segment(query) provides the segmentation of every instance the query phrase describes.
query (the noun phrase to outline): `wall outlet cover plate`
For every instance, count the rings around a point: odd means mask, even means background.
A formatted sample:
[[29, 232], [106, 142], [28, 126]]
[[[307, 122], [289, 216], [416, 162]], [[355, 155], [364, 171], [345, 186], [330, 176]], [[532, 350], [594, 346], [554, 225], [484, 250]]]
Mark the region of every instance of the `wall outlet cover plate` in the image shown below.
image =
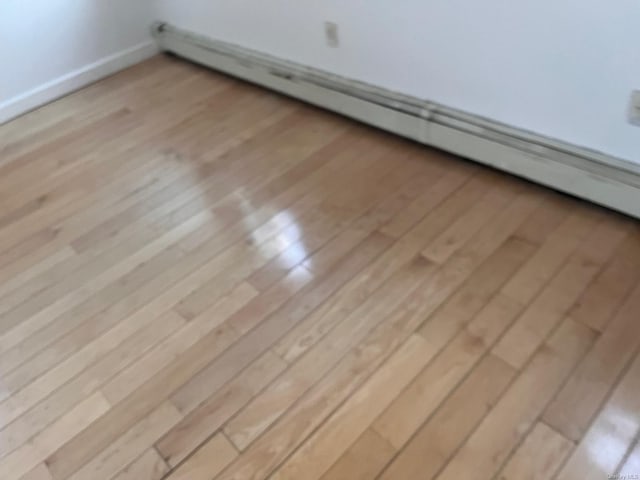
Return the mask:
[[632, 125], [640, 126], [640, 90], [635, 90], [637, 91], [632, 92], [629, 109], [629, 121]]
[[339, 34], [339, 28], [337, 24], [333, 22], [328, 21], [324, 23], [325, 29], [325, 34], [327, 45], [332, 48], [338, 48], [340, 43]]

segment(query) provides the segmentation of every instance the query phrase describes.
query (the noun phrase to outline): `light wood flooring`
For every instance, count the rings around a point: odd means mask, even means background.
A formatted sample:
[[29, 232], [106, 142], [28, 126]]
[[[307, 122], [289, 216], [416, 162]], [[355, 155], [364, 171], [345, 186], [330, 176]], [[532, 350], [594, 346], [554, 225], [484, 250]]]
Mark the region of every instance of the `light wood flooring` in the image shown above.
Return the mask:
[[0, 127], [0, 480], [352, 480], [375, 479], [392, 480], [603, 480], [612, 474], [640, 474], [640, 233], [636, 221], [443, 153], [432, 150], [170, 57], [157, 57]]

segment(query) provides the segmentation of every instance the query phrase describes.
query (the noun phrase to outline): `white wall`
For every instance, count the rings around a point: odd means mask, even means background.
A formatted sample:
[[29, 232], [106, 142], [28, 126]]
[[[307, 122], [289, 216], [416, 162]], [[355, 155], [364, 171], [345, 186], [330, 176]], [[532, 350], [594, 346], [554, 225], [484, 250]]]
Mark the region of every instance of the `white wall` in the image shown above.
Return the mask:
[[0, 0], [0, 123], [10, 118], [147, 57], [156, 52], [147, 30], [152, 21], [154, 0]]
[[[631, 91], [640, 88], [640, 2], [633, 0], [606, 1], [602, 0], [538, 0], [525, 2], [509, 0], [324, 0], [320, 1], [280, 0], [158, 0], [156, 16], [177, 26], [346, 76], [426, 99], [640, 163], [640, 128], [629, 125], [626, 114]], [[327, 48], [322, 25], [325, 20], [336, 21], [340, 26], [341, 46], [337, 49]]]

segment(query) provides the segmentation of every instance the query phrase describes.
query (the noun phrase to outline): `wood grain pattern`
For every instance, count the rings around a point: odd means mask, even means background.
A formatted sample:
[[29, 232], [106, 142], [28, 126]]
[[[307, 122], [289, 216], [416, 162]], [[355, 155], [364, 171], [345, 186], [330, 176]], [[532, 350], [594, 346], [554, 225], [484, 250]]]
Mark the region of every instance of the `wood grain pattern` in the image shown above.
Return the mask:
[[637, 394], [640, 388], [640, 357], [632, 364], [584, 436], [560, 473], [557, 479], [564, 480], [578, 478], [589, 480], [615, 473], [631, 449], [640, 430], [640, 399]]
[[323, 424], [271, 477], [279, 480], [300, 478], [303, 476], [310, 479], [320, 478], [351, 444], [365, 431], [368, 426], [431, 359], [435, 352], [423, 338], [418, 335], [414, 335], [398, 349], [390, 359], [378, 369], [364, 385], [357, 391], [334, 413]]
[[490, 479], [494, 476], [542, 411], [545, 405], [557, 390], [573, 367], [591, 346], [594, 339], [594, 333], [578, 323], [568, 321], [561, 326], [535, 355], [531, 361], [477, 428], [466, 441], [444, 469], [436, 478], [442, 480], [473, 476], [478, 479]]
[[150, 448], [118, 474], [114, 478], [114, 480], [160, 480], [168, 473], [169, 469], [167, 465], [159, 455], [155, 449]]
[[40, 465], [36, 467], [28, 473], [20, 478], [20, 480], [51, 480], [52, 478], [48, 470], [44, 464], [40, 464]]
[[440, 471], [458, 448], [494, 405], [515, 374], [514, 369], [496, 357], [488, 355], [479, 363], [475, 369], [451, 394], [425, 423], [417, 426], [416, 432], [388, 466], [380, 478], [386, 480], [401, 478], [418, 478], [431, 479]]
[[546, 422], [568, 438], [577, 442], [582, 438], [598, 409], [607, 396], [640, 346], [640, 323], [637, 316], [640, 311], [640, 288], [636, 290], [609, 325], [588, 354], [547, 409], [543, 417]]
[[498, 476], [499, 480], [539, 480], [552, 478], [574, 448], [573, 443], [543, 423], [537, 423]]
[[10, 480], [206, 480], [529, 479], [569, 480], [637, 473], [639, 463], [640, 231], [635, 221], [391, 135], [171, 57], [159, 56], [0, 126], [0, 478]]
[[167, 478], [169, 480], [206, 480], [212, 478], [237, 457], [238, 453], [232, 445], [223, 434], [217, 434], [170, 474]]
[[358, 439], [340, 458], [329, 470], [322, 478], [322, 480], [331, 480], [335, 479], [348, 480], [364, 480], [375, 478], [378, 472], [383, 468], [386, 463], [395, 453], [395, 449], [371, 429], [367, 429]]

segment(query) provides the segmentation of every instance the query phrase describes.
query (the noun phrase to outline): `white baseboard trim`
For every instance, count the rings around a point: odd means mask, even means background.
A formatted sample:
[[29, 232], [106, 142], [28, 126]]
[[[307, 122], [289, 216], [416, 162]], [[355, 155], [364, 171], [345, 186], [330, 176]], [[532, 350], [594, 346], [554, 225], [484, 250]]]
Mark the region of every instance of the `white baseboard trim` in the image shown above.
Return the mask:
[[0, 103], [0, 124], [10, 120], [92, 83], [153, 56], [158, 52], [158, 48], [154, 41], [150, 40], [107, 57], [55, 79], [7, 101]]
[[280, 59], [258, 52], [222, 42], [181, 30], [164, 23], [157, 23], [151, 30], [161, 49], [223, 72], [428, 145], [439, 148], [630, 215], [640, 218], [640, 166], [605, 154], [546, 137], [443, 106], [436, 103], [415, 98]]

